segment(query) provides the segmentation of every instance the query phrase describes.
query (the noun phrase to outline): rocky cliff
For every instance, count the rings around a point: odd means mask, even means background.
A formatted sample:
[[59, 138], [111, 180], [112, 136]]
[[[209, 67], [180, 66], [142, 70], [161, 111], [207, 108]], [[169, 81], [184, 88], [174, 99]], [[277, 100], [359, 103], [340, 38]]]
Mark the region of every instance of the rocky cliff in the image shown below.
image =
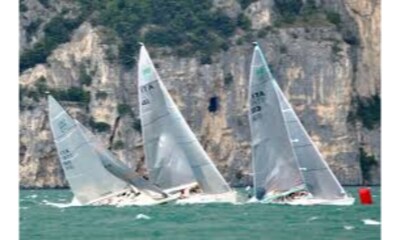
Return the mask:
[[[148, 45], [148, 49], [165, 84], [179, 108], [210, 156], [228, 181], [233, 185], [248, 184], [251, 165], [250, 136], [247, 114], [247, 91], [249, 67], [252, 48], [250, 42], [257, 40], [265, 52], [274, 75], [308, 131], [336, 175], [343, 184], [380, 184], [380, 0], [335, 0], [301, 1], [301, 12], [287, 11], [289, 0], [215, 1], [212, 8], [223, 10], [229, 17], [245, 19], [249, 27], [236, 29], [233, 35], [229, 37], [229, 48], [213, 52], [206, 62], [195, 56], [180, 56], [167, 47]], [[54, 48], [44, 62], [22, 70], [20, 76], [20, 187], [67, 187], [49, 128], [45, 91], [50, 90], [58, 95], [61, 103], [69, 113], [91, 129], [106, 145], [111, 147], [119, 159], [127, 163], [138, 171], [144, 171], [144, 157], [138, 114], [136, 66], [128, 68], [114, 59], [118, 56], [118, 38], [109, 38], [109, 29], [100, 25], [94, 25], [89, 18], [81, 20], [71, 33], [71, 38]], [[26, 0], [21, 3], [21, 21], [20, 34], [21, 56], [32, 48], [35, 42], [45, 37], [44, 24], [60, 14], [72, 18], [81, 7], [72, 1], [46, 1]], [[29, 28], [38, 18], [41, 23], [33, 30]]]

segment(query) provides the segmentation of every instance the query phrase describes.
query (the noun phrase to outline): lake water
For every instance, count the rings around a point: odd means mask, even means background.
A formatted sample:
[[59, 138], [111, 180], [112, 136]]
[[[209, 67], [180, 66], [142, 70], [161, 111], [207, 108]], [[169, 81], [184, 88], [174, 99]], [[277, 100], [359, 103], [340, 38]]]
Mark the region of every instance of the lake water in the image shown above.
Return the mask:
[[381, 213], [380, 208], [380, 188], [376, 187], [372, 188], [374, 204], [366, 206], [359, 203], [357, 195], [357, 188], [346, 188], [357, 200], [353, 206], [294, 206], [259, 204], [210, 204], [180, 205], [170, 204], [147, 207], [125, 207], [119, 208], [108, 206], [59, 208], [47, 205], [46, 202], [68, 203], [71, 199], [73, 194], [68, 190], [20, 190], [20, 240], [65, 240], [85, 240], [114, 239], [118, 240], [139, 239], [258, 239], [264, 240], [289, 239], [295, 239], [320, 240], [324, 239], [373, 240], [380, 239], [380, 225], [374, 225], [374, 221], [380, 222]]

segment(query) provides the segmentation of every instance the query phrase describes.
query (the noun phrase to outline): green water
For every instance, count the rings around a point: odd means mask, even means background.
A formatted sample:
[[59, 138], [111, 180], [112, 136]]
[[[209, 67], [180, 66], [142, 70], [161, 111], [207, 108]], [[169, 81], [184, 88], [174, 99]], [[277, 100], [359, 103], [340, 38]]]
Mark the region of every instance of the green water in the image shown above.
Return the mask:
[[[20, 239], [39, 240], [67, 240], [115, 239], [119, 240], [136, 239], [262, 239], [270, 240], [281, 239], [336, 239], [362, 240], [371, 239], [380, 239], [380, 225], [367, 225], [361, 220], [368, 219], [380, 221], [380, 188], [371, 188], [375, 204], [365, 207], [357, 202], [352, 206], [295, 206], [256, 204], [233, 205], [229, 204], [176, 205], [172, 204], [148, 207], [126, 207], [122, 208], [108, 207], [81, 207], [59, 208], [46, 205], [43, 201], [56, 202], [68, 202], [72, 196], [70, 190], [20, 190]], [[346, 188], [353, 196], [357, 196], [357, 188]], [[137, 218], [138, 214], [144, 214], [151, 219]]]

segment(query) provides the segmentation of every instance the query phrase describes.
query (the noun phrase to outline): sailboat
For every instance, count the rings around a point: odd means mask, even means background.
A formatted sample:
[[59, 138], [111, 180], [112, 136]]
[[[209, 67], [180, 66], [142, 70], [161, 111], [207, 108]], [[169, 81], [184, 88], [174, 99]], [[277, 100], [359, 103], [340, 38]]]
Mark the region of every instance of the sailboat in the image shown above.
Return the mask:
[[251, 64], [249, 90], [249, 103], [250, 107], [249, 116], [252, 144], [252, 155], [254, 200], [270, 203], [280, 203], [310, 205], [316, 204], [349, 205], [354, 204], [354, 198], [348, 196], [306, 131], [270, 71], [264, 56], [258, 44], [255, 43]]
[[[67, 113], [52, 96], [48, 95], [50, 124], [59, 157], [65, 176], [74, 195], [73, 202], [77, 205], [114, 205], [118, 206], [133, 205], [152, 205], [174, 200], [180, 195], [172, 196], [150, 188], [139, 189], [136, 183], [142, 183], [138, 177], [134, 178], [127, 167], [113, 157], [112, 153], [102, 146], [88, 130], [76, 120], [71, 117]], [[143, 187], [151, 184], [142, 184]]]
[[177, 200], [177, 203], [220, 202], [236, 202], [236, 192], [231, 189], [209, 157], [184, 119], [178, 108], [173, 101], [157, 72], [151, 59], [144, 45], [141, 44], [138, 68], [139, 102], [140, 106], [140, 116], [142, 127], [146, 166], [149, 173], [149, 180], [167, 193], [172, 193], [181, 191], [197, 185], [201, 189], [201, 193], [191, 195], [188, 198]]

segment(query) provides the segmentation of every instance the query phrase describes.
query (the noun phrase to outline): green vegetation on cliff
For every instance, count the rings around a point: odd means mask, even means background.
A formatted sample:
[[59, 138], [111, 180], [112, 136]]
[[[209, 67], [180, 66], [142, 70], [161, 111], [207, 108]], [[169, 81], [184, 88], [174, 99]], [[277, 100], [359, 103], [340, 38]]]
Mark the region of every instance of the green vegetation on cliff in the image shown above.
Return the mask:
[[86, 105], [90, 102], [90, 92], [85, 90], [81, 87], [71, 87], [67, 89], [63, 89], [53, 88], [48, 87], [46, 78], [40, 77], [35, 83], [33, 87], [28, 87], [20, 86], [20, 103], [22, 103], [23, 97], [27, 97], [32, 99], [37, 102], [40, 101], [40, 98], [45, 98], [49, 92], [52, 96], [59, 101], [67, 101], [79, 103]]
[[56, 16], [50, 20], [51, 21], [45, 25], [44, 31], [45, 35], [43, 39], [35, 44], [32, 48], [25, 51], [20, 56], [20, 63], [19, 67], [21, 72], [36, 65], [36, 64], [45, 63], [47, 58], [51, 53], [58, 45], [66, 42], [70, 40], [71, 33], [75, 29], [82, 23], [82, 18], [71, 19], [60, 16]]
[[[44, 38], [38, 42], [30, 49], [23, 52], [20, 57], [20, 72], [40, 63], [45, 63], [47, 58], [58, 45], [69, 41], [72, 31], [78, 27], [83, 21], [88, 21], [97, 26], [103, 26], [110, 30], [104, 33], [114, 36], [105, 36], [111, 39], [120, 39], [111, 43], [118, 44], [118, 52], [116, 60], [128, 68], [133, 67], [138, 49], [138, 42], [142, 41], [151, 46], [164, 46], [171, 47], [176, 55], [183, 56], [198, 56], [203, 59], [204, 64], [209, 64], [211, 53], [221, 49], [226, 51], [229, 47], [229, 39], [234, 33], [237, 27], [248, 30], [252, 24], [245, 15], [241, 14], [236, 18], [229, 17], [221, 10], [213, 8], [213, 0], [205, 0], [201, 1], [191, 0], [111, 0], [107, 1], [95, 0], [78, 0], [80, 11], [75, 18], [68, 18], [61, 15], [54, 17], [44, 27]], [[242, 1], [243, 6], [248, 5], [252, 1]], [[35, 23], [32, 27], [33, 31], [38, 28]]]
[[108, 123], [104, 122], [96, 122], [92, 116], [89, 120], [89, 124], [91, 128], [97, 132], [106, 132], [110, 131], [111, 127]]
[[371, 130], [380, 125], [381, 115], [381, 100], [379, 95], [374, 95], [370, 97], [357, 97], [352, 100], [353, 110], [349, 112], [347, 119], [350, 123], [354, 124], [357, 120], [361, 122], [363, 126], [369, 130]]
[[369, 155], [365, 152], [364, 148], [359, 148], [359, 159], [361, 171], [363, 179], [363, 184], [369, 184], [371, 180], [371, 172], [372, 168], [377, 166], [379, 164], [373, 155]]
[[130, 105], [126, 104], [118, 104], [117, 109], [118, 113], [120, 116], [124, 116], [129, 114], [129, 115], [133, 116], [133, 113]]
[[201, 1], [191, 0], [149, 0], [139, 1], [117, 0], [104, 1], [94, 0], [78, 0], [82, 7], [88, 11], [87, 15], [90, 15], [89, 21], [95, 25], [101, 25], [113, 30], [112, 33], [117, 34], [121, 41], [118, 46], [119, 52], [118, 58], [119, 62], [127, 67], [132, 67], [138, 49], [137, 42], [142, 41], [148, 45], [173, 47], [173, 51], [181, 56], [187, 56], [198, 53], [201, 56], [209, 56], [212, 51], [220, 49], [227, 49], [227, 43], [228, 39], [234, 32], [237, 25], [248, 27], [248, 21], [242, 17], [239, 20], [230, 18], [221, 11], [212, 9], [212, 0], [206, 0]]
[[[231, 39], [237, 28], [246, 31], [244, 38], [236, 39], [236, 44], [241, 44], [245, 41], [254, 41], [255, 34], [251, 32], [251, 22], [243, 12], [234, 17], [230, 17], [224, 13], [222, 9], [214, 8], [212, 0], [110, 0], [106, 1], [98, 0], [78, 0], [77, 2], [80, 6], [80, 10], [74, 18], [66, 17], [61, 14], [53, 18], [44, 27], [44, 38], [35, 44], [32, 48], [25, 51], [20, 58], [20, 68], [21, 72], [39, 63], [45, 63], [47, 58], [58, 45], [69, 41], [72, 31], [85, 21], [89, 21], [96, 26], [104, 26], [108, 30], [103, 32], [104, 38], [111, 40], [106, 44], [118, 46], [114, 52], [111, 48], [107, 49], [107, 55], [109, 60], [130, 68], [134, 65], [138, 49], [138, 42], [143, 42], [147, 45], [154, 46], [170, 47], [177, 56], [197, 56], [202, 64], [212, 64], [211, 56], [213, 52], [222, 50], [227, 51], [232, 44]], [[275, 27], [281, 27], [293, 25], [321, 25], [334, 24], [339, 26], [341, 22], [340, 15], [334, 12], [325, 12], [317, 7], [314, 0], [303, 1], [293, 0], [274, 0], [276, 10], [278, 15], [275, 21]], [[248, 7], [255, 0], [237, 0], [243, 10]], [[38, 23], [33, 23], [30, 32], [37, 30]], [[259, 36], [265, 36], [265, 32], [261, 32]], [[90, 79], [85, 78], [88, 84]]]
[[317, 6], [316, 1], [314, 0], [301, 1], [297, 0], [274, 0], [276, 12], [280, 14], [275, 20], [274, 27], [309, 26], [327, 26], [333, 24], [339, 28], [341, 23], [341, 19], [340, 14], [330, 10], [325, 10]]

